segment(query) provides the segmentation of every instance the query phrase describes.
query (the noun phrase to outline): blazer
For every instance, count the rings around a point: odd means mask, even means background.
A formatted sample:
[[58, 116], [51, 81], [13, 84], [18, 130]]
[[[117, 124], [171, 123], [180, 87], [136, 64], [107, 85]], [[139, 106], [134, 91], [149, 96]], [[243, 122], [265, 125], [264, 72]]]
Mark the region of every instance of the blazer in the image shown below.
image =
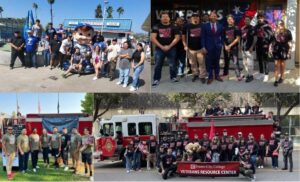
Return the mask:
[[212, 31], [211, 27], [211, 23], [209, 22], [210, 23], [203, 24], [202, 29], [202, 46], [205, 47], [206, 50], [221, 49], [223, 45], [223, 26], [219, 23], [218, 22], [216, 23], [217, 27], [217, 31], [214, 33]]

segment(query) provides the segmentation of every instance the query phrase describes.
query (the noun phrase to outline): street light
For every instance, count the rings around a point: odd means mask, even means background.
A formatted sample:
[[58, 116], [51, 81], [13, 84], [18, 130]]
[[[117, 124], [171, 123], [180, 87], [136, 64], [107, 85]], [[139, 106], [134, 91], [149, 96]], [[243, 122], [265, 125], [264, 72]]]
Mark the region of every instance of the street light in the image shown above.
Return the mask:
[[104, 9], [103, 7], [104, 11], [104, 12], [102, 20], [101, 34], [103, 36], [104, 22], [105, 15], [106, 11], [106, 5], [109, 3], [108, 0], [104, 0]]

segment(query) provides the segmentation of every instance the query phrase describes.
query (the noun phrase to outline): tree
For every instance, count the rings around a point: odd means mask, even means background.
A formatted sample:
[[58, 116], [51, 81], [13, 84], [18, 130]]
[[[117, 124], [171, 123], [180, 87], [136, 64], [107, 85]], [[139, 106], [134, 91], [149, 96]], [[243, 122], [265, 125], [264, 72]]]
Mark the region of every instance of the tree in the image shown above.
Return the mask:
[[122, 16], [124, 12], [124, 8], [122, 7], [118, 7], [118, 9], [116, 10], [118, 13], [120, 19], [121, 14]]
[[224, 105], [228, 103], [226, 102], [231, 100], [231, 94], [229, 93], [176, 93], [174, 94], [168, 94], [169, 99], [174, 102], [178, 104], [178, 110], [180, 106], [180, 105], [185, 104], [190, 108], [197, 108], [202, 113], [204, 113], [205, 109], [206, 109], [207, 105], [213, 105], [217, 103], [224, 104]]
[[102, 10], [102, 6], [100, 4], [98, 5], [97, 6], [95, 10], [95, 18], [103, 18], [102, 12], [103, 14]]
[[37, 14], [38, 4], [37, 3], [33, 3], [33, 8], [35, 11], [35, 17], [37, 20]]
[[113, 18], [113, 7], [112, 6], [108, 6], [106, 10], [107, 16], [107, 18]]
[[55, 2], [55, 0], [47, 0], [50, 5], [50, 11], [51, 19], [51, 23], [53, 23], [53, 5]]
[[[94, 96], [94, 117], [93, 115], [94, 121], [95, 121], [109, 110], [113, 104], [116, 105], [120, 104], [126, 97], [127, 99], [130, 94], [122, 93], [107, 93], [103, 94], [99, 93], [95, 93]], [[99, 110], [102, 109], [101, 111]]]
[[[254, 93], [252, 97], [260, 106], [263, 103], [269, 102], [273, 100], [275, 103], [277, 112], [276, 113], [276, 117], [279, 121], [279, 122], [284, 120], [295, 106], [299, 105], [300, 94], [298, 93]], [[286, 107], [287, 109], [283, 114], [281, 113], [283, 107]]]
[[0, 8], [0, 15], [2, 19], [2, 13], [4, 10], [1, 5]]
[[94, 107], [93, 102], [94, 104], [93, 98], [94, 100], [94, 95], [91, 93], [87, 93], [84, 98], [85, 99], [81, 101], [82, 112], [85, 113], [90, 114], [88, 115], [92, 115], [94, 110], [93, 109]]

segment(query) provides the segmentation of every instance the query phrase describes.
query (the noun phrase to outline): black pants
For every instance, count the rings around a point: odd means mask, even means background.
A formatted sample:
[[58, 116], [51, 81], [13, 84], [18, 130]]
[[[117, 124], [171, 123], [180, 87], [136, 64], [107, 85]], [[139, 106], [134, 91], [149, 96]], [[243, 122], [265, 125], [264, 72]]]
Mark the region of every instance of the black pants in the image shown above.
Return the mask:
[[62, 70], [63, 68], [63, 62], [66, 61], [67, 55], [63, 54], [60, 52], [58, 56], [59, 56], [59, 66]]
[[224, 64], [225, 62], [224, 66], [223, 75], [227, 75], [229, 74], [229, 70], [230, 60], [232, 60], [235, 66], [235, 71], [236, 77], [240, 77], [240, 69], [238, 57], [238, 50], [236, 49], [230, 50], [230, 52], [226, 51], [224, 47], [223, 53], [224, 51]]
[[22, 155], [21, 154], [19, 151], [19, 167], [20, 171], [26, 171], [28, 167], [29, 152], [27, 152]]
[[36, 169], [37, 164], [38, 160], [38, 156], [39, 150], [35, 150], [31, 152], [32, 167], [34, 169]]
[[228, 152], [226, 151], [221, 151], [220, 156], [220, 161], [228, 161]]
[[25, 66], [25, 60], [24, 51], [13, 51], [15, 52], [11, 52], [11, 58], [10, 67], [14, 67], [14, 64], [17, 57], [19, 58], [22, 64], [22, 66]]
[[268, 49], [266, 49], [262, 47], [257, 47], [256, 50], [256, 57], [257, 55], [256, 59], [258, 60], [259, 64], [259, 70], [262, 75], [263, 73], [267, 76], [269, 72], [268, 65]]
[[43, 146], [42, 150], [43, 148], [43, 159], [44, 163], [50, 164], [49, 163], [49, 147], [45, 147], [45, 149]]
[[108, 64], [108, 75], [110, 78], [114, 78], [116, 67], [116, 62], [112, 61], [111, 60]]
[[163, 175], [163, 179], [167, 179], [168, 177], [169, 172], [171, 174], [175, 173], [177, 169], [177, 166], [172, 164], [171, 166], [165, 167], [164, 166], [165, 171]]
[[62, 148], [61, 152], [61, 156], [63, 160], [63, 163], [66, 165], [68, 165], [68, 151], [69, 150], [65, 149]]
[[286, 168], [288, 168], [288, 162], [289, 160], [290, 167], [290, 171], [292, 171], [293, 167], [293, 166], [292, 151], [289, 151], [286, 155], [282, 156], [284, 157], [284, 168], [288, 169]]

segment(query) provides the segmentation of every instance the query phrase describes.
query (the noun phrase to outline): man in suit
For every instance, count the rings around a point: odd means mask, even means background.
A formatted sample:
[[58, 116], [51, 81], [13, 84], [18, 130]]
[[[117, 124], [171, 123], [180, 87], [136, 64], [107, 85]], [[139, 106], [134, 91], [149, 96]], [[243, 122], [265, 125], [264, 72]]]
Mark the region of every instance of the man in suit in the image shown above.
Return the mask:
[[215, 11], [212, 11], [209, 17], [210, 18], [210, 22], [203, 25], [203, 29], [202, 27], [203, 33], [202, 44], [204, 48], [204, 52], [206, 53], [206, 62], [207, 66], [208, 78], [207, 85], [211, 84], [213, 81], [213, 71], [215, 75], [215, 80], [222, 82], [224, 81], [219, 77], [220, 68], [219, 63], [223, 42], [222, 35], [223, 29], [222, 25], [217, 22], [217, 15]]

